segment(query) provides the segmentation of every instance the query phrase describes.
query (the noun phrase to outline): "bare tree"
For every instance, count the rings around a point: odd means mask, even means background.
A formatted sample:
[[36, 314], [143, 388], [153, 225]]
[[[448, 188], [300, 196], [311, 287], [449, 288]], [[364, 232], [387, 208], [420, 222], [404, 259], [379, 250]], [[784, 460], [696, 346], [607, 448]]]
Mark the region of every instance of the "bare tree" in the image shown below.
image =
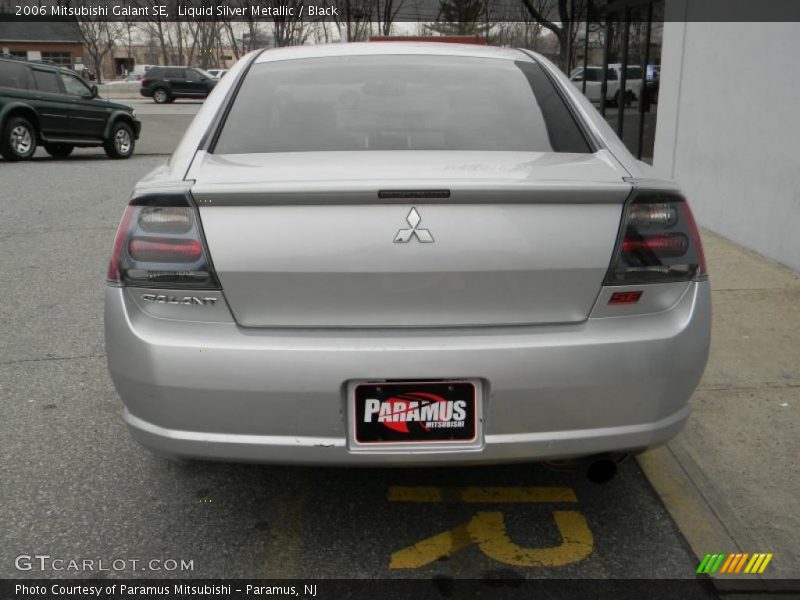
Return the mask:
[[[543, 34], [543, 25], [531, 16], [531, 14], [523, 5], [520, 17], [521, 35], [522, 39], [518, 43], [527, 48], [538, 50], [539, 44]], [[545, 15], [550, 14], [555, 7], [556, 0], [531, 0], [533, 5], [539, 13]]]
[[372, 32], [373, 20], [373, 15], [376, 9], [375, 0], [340, 0], [337, 4], [341, 12], [341, 18], [333, 18], [341, 32], [342, 25], [346, 28], [346, 39], [348, 42], [355, 41], [363, 41], [367, 39]]
[[127, 63], [126, 70], [130, 70], [133, 66], [133, 33], [136, 28], [136, 24], [130, 19], [126, 19], [124, 22], [125, 37], [126, 41]]
[[97, 78], [97, 83], [102, 83], [102, 61], [112, 50], [115, 46], [118, 38], [124, 34], [124, 25], [118, 22], [100, 20], [80, 19], [78, 23], [78, 31], [90, 59], [90, 63]]
[[[575, 40], [582, 21], [586, 18], [587, 11], [591, 12], [593, 4], [588, 0], [558, 0], [555, 7], [543, 5], [535, 0], [520, 0], [532, 18], [555, 35], [559, 43], [559, 65], [566, 73], [570, 70], [575, 58]], [[557, 12], [557, 16], [553, 13]]]
[[152, 15], [141, 22], [141, 28], [148, 36], [150, 40], [157, 42], [163, 65], [167, 65], [171, 63], [170, 57], [171, 43], [169, 29], [171, 24], [158, 13], [154, 10], [154, 6], [165, 4], [163, 0], [135, 0], [141, 6], [149, 7], [148, 15]]
[[486, 0], [440, 0], [437, 18], [435, 22], [428, 26], [428, 30], [445, 35], [470, 35], [483, 37], [487, 35], [490, 27], [486, 20], [487, 14], [487, 5]]
[[[272, 16], [273, 26], [273, 35], [275, 47], [279, 47], [304, 44], [308, 39], [312, 32], [313, 28], [310, 23], [298, 17], [292, 17]], [[284, 3], [288, 8], [292, 8], [295, 15], [299, 15], [306, 0], [285, 0]]]
[[264, 36], [260, 27], [260, 20], [250, 9], [252, 3], [251, 0], [228, 0], [229, 6], [244, 9], [242, 17], [236, 20], [224, 17], [220, 18], [221, 35], [219, 36], [220, 54], [222, 50], [221, 41], [225, 38], [235, 58], [238, 59], [243, 55], [263, 45]]
[[391, 35], [392, 25], [397, 15], [405, 3], [405, 0], [375, 0], [375, 16], [380, 28], [380, 34], [386, 36]]

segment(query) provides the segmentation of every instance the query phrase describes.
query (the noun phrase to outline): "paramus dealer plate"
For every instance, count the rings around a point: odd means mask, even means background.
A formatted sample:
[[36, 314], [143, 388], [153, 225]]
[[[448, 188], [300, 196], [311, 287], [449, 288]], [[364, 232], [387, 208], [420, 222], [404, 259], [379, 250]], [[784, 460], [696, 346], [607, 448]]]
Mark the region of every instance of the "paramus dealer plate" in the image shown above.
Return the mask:
[[478, 388], [474, 382], [458, 381], [395, 382], [359, 383], [352, 388], [352, 431], [356, 444], [468, 444], [477, 440], [479, 432], [478, 403]]

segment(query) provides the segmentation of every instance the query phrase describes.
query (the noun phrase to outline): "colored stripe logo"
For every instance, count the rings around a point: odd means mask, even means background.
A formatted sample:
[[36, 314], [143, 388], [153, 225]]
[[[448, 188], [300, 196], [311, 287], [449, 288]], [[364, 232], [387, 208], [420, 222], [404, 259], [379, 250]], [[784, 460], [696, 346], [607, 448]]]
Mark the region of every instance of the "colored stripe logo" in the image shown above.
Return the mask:
[[762, 574], [773, 557], [773, 553], [734, 553], [730, 554], [722, 553], [715, 553], [713, 554], [706, 554], [697, 569], [696, 574]]

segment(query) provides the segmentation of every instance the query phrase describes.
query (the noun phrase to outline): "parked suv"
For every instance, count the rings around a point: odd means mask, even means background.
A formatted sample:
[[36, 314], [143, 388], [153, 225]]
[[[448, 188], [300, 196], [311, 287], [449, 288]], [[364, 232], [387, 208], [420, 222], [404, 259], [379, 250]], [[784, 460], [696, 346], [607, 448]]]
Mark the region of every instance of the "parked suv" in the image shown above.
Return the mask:
[[141, 124], [135, 117], [135, 111], [130, 107], [98, 98], [96, 86], [89, 86], [70, 70], [34, 62], [0, 57], [0, 154], [7, 160], [24, 160], [32, 157], [39, 144], [53, 157], [66, 157], [77, 147], [103, 146], [109, 157], [117, 159], [128, 158], [133, 154], [135, 142], [139, 135]]
[[218, 80], [209, 73], [201, 69], [197, 68], [174, 66], [152, 67], [141, 80], [140, 92], [142, 96], [153, 98], [156, 103], [171, 103], [177, 98], [206, 98], [216, 84]]

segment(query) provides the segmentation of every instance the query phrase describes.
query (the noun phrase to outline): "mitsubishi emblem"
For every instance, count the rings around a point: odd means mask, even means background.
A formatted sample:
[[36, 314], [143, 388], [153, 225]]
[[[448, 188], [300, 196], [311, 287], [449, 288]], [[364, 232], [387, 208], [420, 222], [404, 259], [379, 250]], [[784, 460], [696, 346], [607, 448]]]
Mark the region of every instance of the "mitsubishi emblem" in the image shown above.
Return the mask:
[[406, 218], [410, 228], [400, 229], [397, 233], [393, 243], [408, 243], [412, 237], [416, 236], [417, 240], [422, 243], [433, 243], [434, 239], [428, 229], [418, 227], [421, 221], [421, 217], [415, 207], [413, 207]]

